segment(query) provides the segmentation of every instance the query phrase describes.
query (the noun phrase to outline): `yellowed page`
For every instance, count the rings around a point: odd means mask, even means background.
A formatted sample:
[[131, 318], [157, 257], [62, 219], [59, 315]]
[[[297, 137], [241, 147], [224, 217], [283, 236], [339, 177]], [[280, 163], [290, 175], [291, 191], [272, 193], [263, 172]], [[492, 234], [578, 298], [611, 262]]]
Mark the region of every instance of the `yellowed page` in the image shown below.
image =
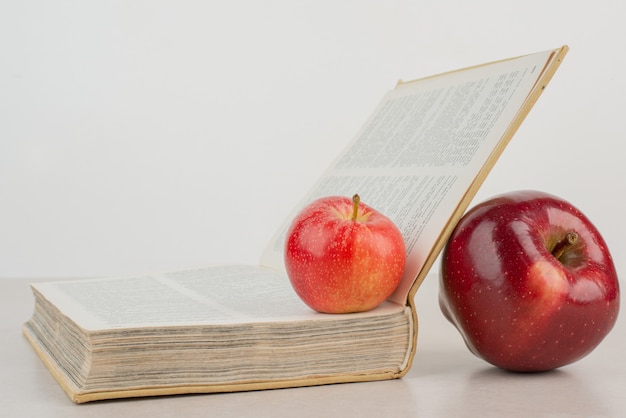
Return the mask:
[[350, 196], [358, 192], [363, 202], [379, 210], [391, 218], [402, 231], [407, 247], [407, 264], [401, 284], [389, 300], [405, 304], [411, 287], [453, 213], [465, 196], [477, 176], [516, 119], [555, 51], [548, 50], [542, 52], [400, 84], [386, 95], [359, 133], [325, 173], [277, 233], [264, 252], [261, 262], [278, 269], [283, 269], [283, 244], [286, 231], [293, 217], [307, 203], [324, 195], [339, 195]]
[[251, 323], [318, 320], [345, 320], [350, 318], [389, 314], [402, 311], [404, 305], [385, 303], [373, 311], [343, 315], [320, 314], [307, 307], [294, 292], [287, 277], [281, 272], [258, 266], [227, 264], [185, 269], [175, 271], [154, 273], [137, 276], [44, 282], [33, 284], [34, 289], [39, 292], [67, 316], [73, 319], [81, 328], [91, 331], [130, 328], [205, 325], [221, 325]]

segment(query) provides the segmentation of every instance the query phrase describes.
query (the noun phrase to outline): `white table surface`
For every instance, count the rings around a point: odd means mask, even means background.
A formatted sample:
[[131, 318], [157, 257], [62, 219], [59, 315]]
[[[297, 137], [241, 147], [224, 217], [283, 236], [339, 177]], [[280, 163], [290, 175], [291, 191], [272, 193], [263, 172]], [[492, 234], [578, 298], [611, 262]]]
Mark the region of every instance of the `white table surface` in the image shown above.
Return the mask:
[[177, 396], [96, 402], [79, 405], [72, 403], [35, 354], [21, 333], [21, 325], [31, 314], [33, 301], [27, 279], [0, 279], [0, 317], [3, 342], [0, 346], [0, 415], [4, 417], [111, 417], [144, 416], [149, 417], [194, 416], [315, 417], [333, 416], [350, 417], [461, 417], [466, 416], [497, 417], [617, 417], [626, 415], [626, 365], [623, 354], [626, 343], [624, 319], [620, 318], [613, 330], [597, 349], [579, 362], [556, 371], [537, 374], [513, 374], [501, 371], [476, 358], [467, 350], [456, 331], [442, 316], [437, 305], [437, 277], [430, 275], [416, 296], [419, 306], [418, 314], [420, 323], [418, 347], [414, 363], [408, 374], [400, 380], [239, 393]]

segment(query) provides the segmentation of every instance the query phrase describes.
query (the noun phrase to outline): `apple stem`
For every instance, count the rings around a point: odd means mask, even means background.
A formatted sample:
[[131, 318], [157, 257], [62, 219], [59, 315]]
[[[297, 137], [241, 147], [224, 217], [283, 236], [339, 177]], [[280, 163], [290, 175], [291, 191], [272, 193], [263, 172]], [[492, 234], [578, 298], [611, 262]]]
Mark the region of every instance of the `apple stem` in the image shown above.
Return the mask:
[[578, 234], [574, 231], [569, 231], [564, 238], [557, 242], [555, 246], [552, 251], [553, 256], [558, 259], [562, 256], [566, 249], [567, 249], [573, 245], [578, 241]]
[[355, 194], [352, 198], [353, 202], [353, 206], [352, 221], [356, 221], [358, 216], [358, 211], [360, 200], [360, 196], [357, 194]]

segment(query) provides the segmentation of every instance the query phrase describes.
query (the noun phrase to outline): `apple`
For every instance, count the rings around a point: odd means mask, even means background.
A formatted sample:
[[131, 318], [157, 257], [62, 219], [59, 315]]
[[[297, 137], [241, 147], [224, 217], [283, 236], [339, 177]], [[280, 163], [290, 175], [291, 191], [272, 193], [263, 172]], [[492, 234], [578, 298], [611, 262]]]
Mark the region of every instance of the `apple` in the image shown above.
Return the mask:
[[525, 372], [550, 370], [575, 362], [590, 353], [611, 330], [617, 319], [620, 301], [618, 279], [611, 255], [603, 238], [586, 216], [568, 202], [552, 195], [536, 191], [516, 191], [492, 198], [474, 207], [461, 218], [444, 249], [441, 260], [439, 300], [442, 313], [459, 331], [471, 352], [490, 363], [506, 370]]
[[321, 313], [345, 313], [366, 311], [375, 308], [391, 295], [400, 282], [405, 267], [406, 253], [403, 237], [394, 222], [378, 211], [360, 202], [359, 194], [352, 197], [330, 196], [317, 199], [302, 209], [292, 222], [287, 234], [284, 250], [284, 262], [290, 282], [298, 296], [311, 308]]

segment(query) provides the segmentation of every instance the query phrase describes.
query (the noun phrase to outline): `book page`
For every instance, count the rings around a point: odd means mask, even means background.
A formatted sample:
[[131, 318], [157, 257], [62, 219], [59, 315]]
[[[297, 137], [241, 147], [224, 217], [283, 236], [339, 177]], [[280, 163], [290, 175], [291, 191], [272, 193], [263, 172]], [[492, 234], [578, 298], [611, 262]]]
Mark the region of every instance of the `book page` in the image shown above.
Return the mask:
[[34, 289], [84, 329], [93, 331], [126, 328], [202, 325], [215, 325], [304, 320], [321, 320], [344, 319], [354, 316], [371, 316], [403, 311], [405, 306], [387, 303], [374, 310], [363, 314], [333, 315], [320, 314], [311, 310], [298, 298], [285, 275], [272, 269], [245, 265], [216, 265], [206, 267], [132, 277], [58, 281], [33, 284]]
[[283, 248], [286, 232], [293, 218], [304, 205], [319, 197], [330, 195], [351, 196], [356, 193], [360, 194], [361, 201], [380, 211], [393, 220], [402, 232], [407, 248], [407, 264], [402, 282], [390, 300], [403, 304], [412, 285], [441, 232], [480, 171], [511, 125], [542, 73], [554, 51], [552, 50], [401, 84], [387, 94], [364, 126], [344, 152], [338, 157], [278, 232], [263, 254], [261, 263], [283, 270]]

